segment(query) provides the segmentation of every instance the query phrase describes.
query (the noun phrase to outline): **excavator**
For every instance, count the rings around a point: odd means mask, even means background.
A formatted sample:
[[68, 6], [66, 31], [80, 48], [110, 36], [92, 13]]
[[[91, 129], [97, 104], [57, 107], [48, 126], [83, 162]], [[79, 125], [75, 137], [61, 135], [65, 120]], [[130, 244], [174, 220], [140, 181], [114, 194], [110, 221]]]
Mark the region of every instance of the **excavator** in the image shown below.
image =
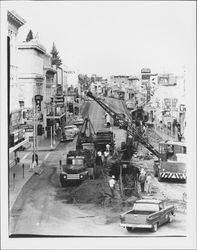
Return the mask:
[[84, 122], [82, 126], [78, 136], [76, 145], [76, 149], [83, 149], [84, 144], [85, 146], [89, 145], [94, 144], [95, 140], [96, 134], [94, 130], [94, 128], [88, 116], [86, 118], [85, 116]]

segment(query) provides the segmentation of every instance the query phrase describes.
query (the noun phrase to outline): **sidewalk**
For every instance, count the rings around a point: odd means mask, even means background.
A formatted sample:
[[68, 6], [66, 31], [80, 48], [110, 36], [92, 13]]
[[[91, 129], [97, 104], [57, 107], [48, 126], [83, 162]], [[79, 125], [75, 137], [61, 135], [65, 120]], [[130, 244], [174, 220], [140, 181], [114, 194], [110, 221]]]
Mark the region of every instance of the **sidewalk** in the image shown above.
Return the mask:
[[[31, 160], [27, 159], [26, 159], [22, 161], [24, 162], [19, 163], [14, 166], [10, 168], [8, 173], [9, 175], [9, 208], [11, 212], [11, 210], [17, 198], [26, 182], [35, 174], [36, 174], [36, 170], [40, 175], [42, 171], [42, 165], [44, 160], [39, 162], [39, 165], [34, 170], [30, 168]], [[50, 139], [46, 139], [39, 143], [38, 147], [38, 151], [51, 151], [56, 149], [60, 142], [60, 140], [56, 140], [56, 144], [51, 147], [51, 141]], [[32, 151], [32, 142], [30, 147], [26, 150], [24, 150], [28, 152]]]
[[[32, 171], [30, 171], [30, 163], [27, 162], [27, 161], [24, 163], [20, 163], [14, 166], [10, 169], [9, 170], [9, 208], [11, 212], [11, 210], [16, 200], [22, 189], [24, 185], [31, 177], [35, 173]], [[24, 168], [23, 169], [23, 164], [24, 164]]]
[[161, 137], [164, 141], [168, 140], [173, 141], [178, 141], [178, 139], [174, 136], [168, 135], [158, 128], [154, 127], [154, 129], [155, 133]]

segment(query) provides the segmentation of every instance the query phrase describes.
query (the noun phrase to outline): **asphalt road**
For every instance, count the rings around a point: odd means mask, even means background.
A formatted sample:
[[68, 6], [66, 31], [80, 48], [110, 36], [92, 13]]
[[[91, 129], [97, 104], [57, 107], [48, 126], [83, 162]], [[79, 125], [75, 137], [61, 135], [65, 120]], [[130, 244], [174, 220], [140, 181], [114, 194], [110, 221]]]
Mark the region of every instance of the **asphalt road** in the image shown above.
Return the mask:
[[[62, 188], [60, 185], [58, 176], [59, 168], [59, 160], [64, 158], [69, 149], [74, 149], [76, 140], [74, 142], [62, 143], [58, 146], [57, 151], [45, 152], [45, 157], [43, 154], [45, 168], [41, 175], [34, 175], [26, 184], [22, 190], [14, 205], [10, 215], [10, 234], [62, 235], [89, 236], [154, 236], [179, 235], [183, 236], [186, 232], [186, 214], [178, 212], [173, 223], [164, 225], [155, 233], [151, 233], [146, 230], [136, 230], [129, 234], [125, 229], [122, 229], [119, 225], [119, 220], [117, 214], [117, 220], [111, 223], [107, 223], [107, 211], [104, 209], [100, 209], [92, 204], [68, 204], [63, 193], [69, 191], [69, 188]], [[100, 129], [104, 126], [104, 111], [94, 102], [90, 102], [89, 114], [96, 131]], [[168, 189], [172, 189], [172, 185], [170, 183]], [[116, 108], [121, 107], [118, 103]], [[165, 191], [167, 189], [165, 185]]]

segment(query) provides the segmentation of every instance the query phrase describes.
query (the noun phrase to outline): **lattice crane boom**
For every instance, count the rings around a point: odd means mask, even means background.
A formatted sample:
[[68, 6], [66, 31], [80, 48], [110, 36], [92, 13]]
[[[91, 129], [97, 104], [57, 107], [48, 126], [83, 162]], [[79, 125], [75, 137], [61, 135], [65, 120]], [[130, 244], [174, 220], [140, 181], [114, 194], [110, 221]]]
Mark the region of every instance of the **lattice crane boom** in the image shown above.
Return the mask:
[[117, 118], [122, 121], [123, 125], [126, 126], [127, 126], [127, 128], [129, 135], [133, 136], [145, 147], [152, 153], [159, 158], [160, 158], [160, 154], [158, 150], [157, 150], [148, 142], [147, 141], [143, 136], [136, 128], [134, 123], [130, 120], [130, 123], [128, 123], [128, 121], [104, 103], [98, 98], [95, 96], [89, 91], [88, 93], [87, 91], [87, 96], [91, 98], [97, 102], [113, 119]]

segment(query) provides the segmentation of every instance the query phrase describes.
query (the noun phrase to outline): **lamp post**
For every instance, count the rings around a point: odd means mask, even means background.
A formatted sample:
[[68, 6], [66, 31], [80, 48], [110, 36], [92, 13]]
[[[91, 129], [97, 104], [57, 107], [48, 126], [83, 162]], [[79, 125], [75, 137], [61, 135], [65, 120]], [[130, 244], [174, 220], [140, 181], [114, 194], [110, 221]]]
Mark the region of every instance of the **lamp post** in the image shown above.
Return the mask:
[[54, 83], [52, 86], [53, 92], [53, 102], [52, 106], [53, 114], [53, 144], [54, 146], [56, 142], [55, 139], [55, 91], [56, 87]]

